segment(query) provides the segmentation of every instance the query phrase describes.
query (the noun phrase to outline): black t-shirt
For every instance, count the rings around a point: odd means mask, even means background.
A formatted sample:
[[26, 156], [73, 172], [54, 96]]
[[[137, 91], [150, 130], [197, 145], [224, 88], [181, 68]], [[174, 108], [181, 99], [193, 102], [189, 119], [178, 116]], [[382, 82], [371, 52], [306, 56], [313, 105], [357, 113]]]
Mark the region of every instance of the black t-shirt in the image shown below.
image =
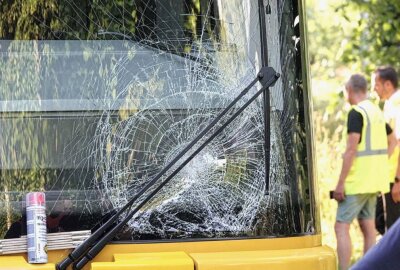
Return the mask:
[[[363, 122], [363, 118], [361, 113], [358, 112], [354, 109], [352, 109], [349, 113], [348, 117], [347, 128], [347, 133], [359, 133], [361, 136], [362, 134]], [[393, 131], [391, 127], [386, 122], [386, 134], [388, 135], [392, 133]], [[360, 140], [361, 142], [361, 138], [360, 136]]]

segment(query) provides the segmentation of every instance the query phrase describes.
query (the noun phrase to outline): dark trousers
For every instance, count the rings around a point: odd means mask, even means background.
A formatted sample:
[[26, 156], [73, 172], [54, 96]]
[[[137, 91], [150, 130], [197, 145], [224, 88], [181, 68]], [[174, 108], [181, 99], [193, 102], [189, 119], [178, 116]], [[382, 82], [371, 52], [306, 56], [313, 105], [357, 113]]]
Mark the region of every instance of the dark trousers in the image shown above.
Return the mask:
[[[400, 203], [395, 203], [392, 198], [390, 191], [389, 193], [384, 193], [384, 199], [380, 195], [377, 200], [376, 213], [376, 227], [379, 233], [383, 235], [386, 231], [386, 229], [389, 229], [396, 221], [400, 216]], [[385, 214], [385, 209], [386, 211], [386, 217]], [[391, 183], [391, 187], [392, 189], [392, 185]]]

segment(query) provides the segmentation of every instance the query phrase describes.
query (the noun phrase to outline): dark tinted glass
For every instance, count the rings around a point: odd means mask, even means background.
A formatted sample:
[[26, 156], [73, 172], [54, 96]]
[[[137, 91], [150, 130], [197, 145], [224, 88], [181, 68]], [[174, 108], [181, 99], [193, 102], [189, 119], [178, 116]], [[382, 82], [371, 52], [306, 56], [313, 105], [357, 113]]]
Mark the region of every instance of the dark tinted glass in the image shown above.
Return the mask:
[[[271, 113], [264, 114], [264, 101], [261, 97], [253, 103], [186, 166], [148, 203], [118, 236], [118, 240], [145, 239], [251, 237], [303, 234], [313, 231], [314, 225], [310, 194], [310, 181], [307, 158], [304, 103], [300, 56], [297, 7], [290, 1], [278, 4], [272, 0], [272, 13], [266, 16], [266, 24], [261, 27], [258, 1], [217, 1], [209, 0], [183, 1], [147, 0], [125, 1], [67, 1], [47, 0], [34, 3], [12, 3], [3, 5], [0, 14], [0, 147], [1, 154], [0, 171], [1, 182], [0, 236], [8, 238], [25, 234], [24, 194], [29, 191], [46, 191], [49, 232], [91, 229], [107, 218], [128, 201], [186, 146], [254, 78], [261, 67], [261, 31], [267, 31], [269, 64], [284, 76], [271, 91]], [[271, 119], [270, 187], [266, 191], [264, 115]], [[256, 85], [230, 113], [240, 108], [260, 86]], [[188, 157], [210, 133], [183, 157]], [[182, 164], [183, 158], [166, 175]]]

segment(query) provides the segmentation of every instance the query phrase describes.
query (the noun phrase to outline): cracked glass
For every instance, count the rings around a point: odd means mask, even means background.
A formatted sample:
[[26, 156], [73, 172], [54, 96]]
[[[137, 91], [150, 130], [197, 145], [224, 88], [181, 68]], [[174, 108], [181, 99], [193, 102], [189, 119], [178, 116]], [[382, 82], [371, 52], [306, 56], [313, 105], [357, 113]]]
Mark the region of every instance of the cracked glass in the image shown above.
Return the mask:
[[[39, 0], [34, 2], [14, 1], [2, 3], [0, 14], [0, 238], [11, 238], [26, 234], [24, 195], [30, 191], [46, 191], [48, 232], [73, 231], [95, 228], [119, 209], [172, 160], [255, 78], [265, 62], [282, 75], [274, 87], [270, 88], [269, 107], [262, 97], [258, 98], [199, 153], [153, 198], [148, 202], [117, 236], [120, 241], [134, 240], [287, 236], [314, 233], [316, 229], [312, 192], [313, 180], [307, 140], [307, 91], [303, 85], [298, 2], [270, 0], [271, 14], [260, 14], [266, 10], [258, 5], [264, 1], [218, 0], [110, 0]], [[214, 128], [162, 177], [161, 181], [176, 169], [203, 142], [223, 123]], [[257, 84], [229, 113], [239, 109], [261, 86]], [[269, 117], [270, 129], [265, 132], [265, 117]], [[266, 44], [262, 45], [262, 31], [266, 34]], [[267, 47], [267, 56], [261, 51]], [[220, 120], [226, 121], [229, 114]]]

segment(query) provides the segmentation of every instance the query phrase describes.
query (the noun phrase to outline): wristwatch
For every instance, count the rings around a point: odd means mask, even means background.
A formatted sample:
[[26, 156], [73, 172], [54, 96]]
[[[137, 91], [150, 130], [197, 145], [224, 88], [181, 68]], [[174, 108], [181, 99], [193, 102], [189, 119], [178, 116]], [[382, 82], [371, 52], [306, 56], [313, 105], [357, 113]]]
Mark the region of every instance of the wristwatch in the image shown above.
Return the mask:
[[395, 183], [399, 183], [400, 181], [400, 177], [396, 176], [395, 179]]

